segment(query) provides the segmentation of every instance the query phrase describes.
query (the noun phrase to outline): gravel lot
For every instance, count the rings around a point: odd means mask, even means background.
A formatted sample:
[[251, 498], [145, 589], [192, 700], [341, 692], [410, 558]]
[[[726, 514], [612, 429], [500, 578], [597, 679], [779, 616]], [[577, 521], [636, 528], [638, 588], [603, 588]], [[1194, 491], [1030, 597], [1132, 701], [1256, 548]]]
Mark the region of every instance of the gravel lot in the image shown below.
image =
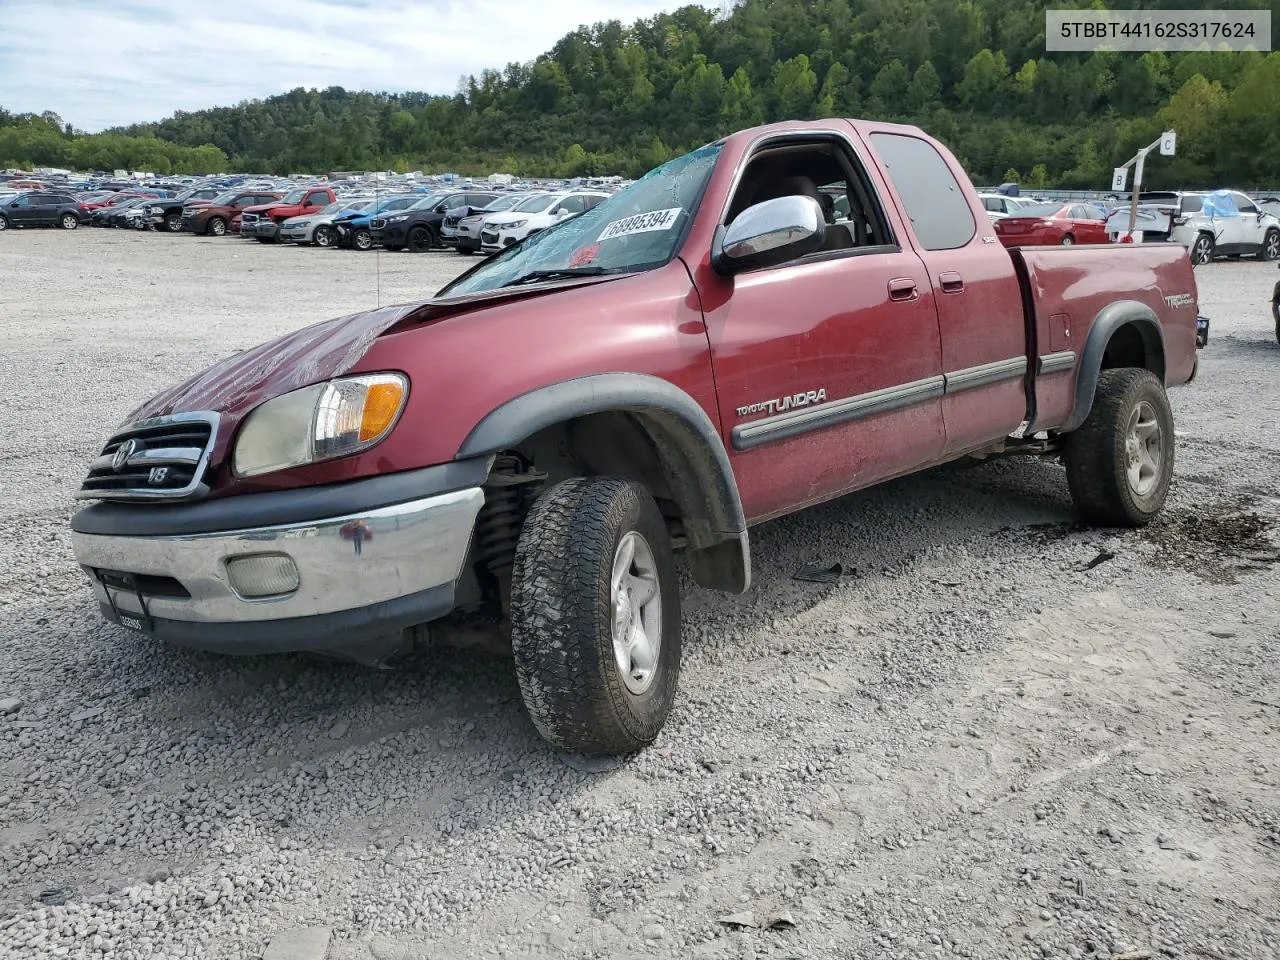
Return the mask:
[[[0, 239], [0, 368], [7, 404], [0, 426], [0, 783], [0, 957], [241, 958], [258, 956], [282, 930], [328, 925], [336, 960], [436, 957], [1095, 957], [1280, 958], [1280, 355], [1268, 309], [1276, 267], [1242, 260], [1199, 269], [1203, 309], [1215, 324], [1197, 382], [1172, 394], [1179, 431], [1177, 476], [1167, 514], [1143, 533], [1092, 532], [1075, 524], [1060, 466], [1034, 460], [947, 466], [755, 530], [756, 587], [740, 600], [688, 589], [686, 660], [676, 712], [657, 745], [632, 761], [590, 767], [547, 750], [524, 717], [509, 662], [448, 650], [381, 672], [290, 657], [228, 660], [157, 646], [102, 623], [68, 548], [71, 495], [97, 446], [135, 403], [217, 359], [305, 323], [375, 305], [427, 295], [470, 261], [453, 255], [362, 254], [111, 231], [14, 231]], [[827, 587], [792, 580], [800, 566], [840, 562], [857, 573]], [[770, 930], [719, 922], [742, 912], [792, 920]]]

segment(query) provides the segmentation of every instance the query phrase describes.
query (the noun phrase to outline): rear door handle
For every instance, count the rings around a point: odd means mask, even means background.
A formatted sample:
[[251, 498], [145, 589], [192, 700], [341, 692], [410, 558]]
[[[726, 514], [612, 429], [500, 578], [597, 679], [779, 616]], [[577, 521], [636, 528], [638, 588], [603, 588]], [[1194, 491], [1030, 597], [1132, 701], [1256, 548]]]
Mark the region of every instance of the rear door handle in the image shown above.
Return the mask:
[[911, 301], [918, 298], [918, 288], [915, 279], [907, 277], [891, 279], [888, 283], [888, 290], [890, 299], [896, 301]]
[[960, 274], [954, 271], [949, 271], [939, 274], [938, 278], [941, 286], [942, 292], [952, 294], [962, 292], [964, 288], [964, 281]]

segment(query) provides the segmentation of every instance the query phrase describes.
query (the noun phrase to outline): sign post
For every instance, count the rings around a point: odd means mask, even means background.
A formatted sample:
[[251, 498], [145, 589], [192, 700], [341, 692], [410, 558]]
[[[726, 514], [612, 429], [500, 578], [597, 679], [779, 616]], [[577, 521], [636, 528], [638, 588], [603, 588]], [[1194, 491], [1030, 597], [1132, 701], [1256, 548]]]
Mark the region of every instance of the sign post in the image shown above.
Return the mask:
[[1161, 155], [1174, 156], [1176, 148], [1176, 132], [1171, 130], [1163, 132], [1159, 139], [1141, 149], [1128, 161], [1122, 166], [1114, 169], [1113, 174], [1112, 189], [1116, 191], [1123, 190], [1129, 166], [1134, 166], [1134, 182], [1131, 198], [1128, 235], [1131, 239], [1136, 227], [1137, 208], [1143, 173], [1145, 158], [1150, 152], [1158, 147]]

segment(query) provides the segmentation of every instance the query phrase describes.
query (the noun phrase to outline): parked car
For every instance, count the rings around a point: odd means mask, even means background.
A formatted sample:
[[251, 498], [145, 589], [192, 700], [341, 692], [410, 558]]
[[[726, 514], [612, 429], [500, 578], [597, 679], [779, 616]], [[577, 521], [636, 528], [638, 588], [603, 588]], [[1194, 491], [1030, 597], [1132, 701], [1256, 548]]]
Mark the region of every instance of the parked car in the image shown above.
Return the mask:
[[335, 233], [337, 246], [363, 251], [373, 248], [377, 242], [372, 222], [375, 217], [405, 210], [419, 202], [423, 198], [418, 194], [387, 195], [376, 199], [374, 204], [359, 211], [349, 211], [335, 218], [331, 225]]
[[483, 206], [497, 199], [499, 194], [492, 191], [474, 191], [466, 190], [432, 194], [397, 214], [387, 214], [375, 219], [372, 225], [376, 238], [389, 250], [399, 250], [407, 247], [410, 251], [420, 252], [441, 246], [444, 221], [449, 212]]
[[1101, 207], [1084, 203], [1064, 203], [1056, 201], [1042, 204], [1026, 205], [1016, 212], [992, 221], [995, 233], [1005, 246], [1094, 244], [1109, 242], [1105, 226], [1107, 214]]
[[[481, 247], [480, 235], [485, 221], [493, 214], [507, 211], [535, 194], [531, 193], [515, 193], [502, 195], [489, 204], [468, 214], [451, 211], [446, 218], [446, 231], [448, 228], [447, 221], [456, 215], [458, 219], [452, 239], [452, 244], [457, 253], [470, 255], [479, 251]], [[442, 234], [442, 242], [449, 246], [450, 238]]]
[[0, 231], [10, 227], [21, 228], [43, 226], [58, 226], [70, 230], [78, 227], [84, 215], [78, 201], [69, 193], [42, 191], [30, 191], [0, 199]]
[[256, 238], [259, 242], [277, 242], [280, 238], [280, 225], [286, 219], [302, 215], [317, 213], [337, 199], [331, 187], [309, 187], [293, 190], [278, 201], [245, 208], [242, 213], [240, 224], [241, 236]]
[[180, 232], [182, 228], [182, 213], [185, 206], [201, 205], [201, 201], [211, 201], [222, 193], [221, 189], [214, 187], [189, 190], [171, 198], [156, 199], [144, 206], [142, 214], [145, 224], [171, 232]]
[[375, 203], [374, 198], [341, 198], [315, 213], [295, 216], [284, 221], [280, 226], [280, 239], [284, 241], [327, 247], [332, 246], [336, 238], [332, 224], [333, 220], [345, 213], [359, 213]]
[[994, 221], [1006, 216], [1015, 215], [1030, 202], [1027, 198], [1013, 197], [995, 193], [980, 193], [979, 196], [990, 220]]
[[[468, 271], [433, 298], [311, 325], [226, 360], [138, 406], [94, 457], [78, 497], [98, 502], [73, 515], [71, 543], [106, 619], [125, 628], [191, 647], [241, 654], [306, 649], [381, 663], [426, 629], [444, 641], [457, 626], [506, 623], [519, 687], [535, 727], [557, 748], [588, 753], [630, 753], [657, 737], [676, 699], [681, 653], [681, 590], [673, 552], [684, 549], [691, 577], [702, 586], [742, 594], [751, 584], [750, 526], [886, 480], [970, 455], [1062, 456], [1072, 500], [1090, 523], [1142, 527], [1162, 510], [1172, 474], [1176, 433], [1166, 389], [1190, 381], [1196, 368], [1197, 288], [1187, 254], [1171, 245], [1003, 249], [959, 161], [918, 128], [867, 121], [824, 120], [756, 126], [674, 159], [584, 214], [560, 221]], [[852, 212], [846, 222], [827, 220], [817, 185], [843, 182]], [[343, 534], [359, 520], [376, 538]]]
[[507, 212], [487, 218], [481, 234], [481, 252], [490, 254], [499, 252], [564, 219], [581, 213], [592, 208], [608, 198], [609, 194], [599, 193], [576, 192], [548, 194], [528, 199]]
[[[1186, 247], [1194, 264], [1209, 263], [1214, 257], [1251, 255], [1261, 260], [1280, 260], [1280, 219], [1264, 211], [1248, 196], [1237, 191], [1221, 190], [1207, 193], [1148, 193], [1140, 195], [1134, 233], [1140, 234], [1141, 242], [1174, 241]], [[1128, 235], [1130, 208], [1123, 205], [1108, 218], [1107, 232], [1114, 241]]]
[[219, 237], [239, 229], [240, 217], [245, 209], [252, 206], [267, 204], [279, 199], [282, 194], [277, 192], [265, 192], [257, 190], [243, 191], [236, 190], [225, 192], [207, 203], [198, 205], [190, 204], [183, 207], [182, 226], [184, 231], [199, 234], [206, 234]]

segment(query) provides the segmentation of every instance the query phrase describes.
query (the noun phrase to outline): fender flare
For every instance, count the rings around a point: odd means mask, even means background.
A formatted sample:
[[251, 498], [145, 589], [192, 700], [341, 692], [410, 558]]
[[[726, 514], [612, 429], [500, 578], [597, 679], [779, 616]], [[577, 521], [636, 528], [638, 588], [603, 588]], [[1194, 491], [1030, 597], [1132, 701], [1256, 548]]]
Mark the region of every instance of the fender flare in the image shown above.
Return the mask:
[[672, 492], [680, 506], [689, 543], [688, 558], [696, 581], [701, 585], [734, 593], [746, 593], [751, 581], [750, 556], [746, 518], [730, 461], [718, 430], [701, 406], [687, 393], [665, 379], [649, 375], [620, 372], [584, 376], [543, 386], [504, 402], [481, 419], [469, 432], [454, 457], [458, 460], [487, 455], [513, 447], [541, 430], [569, 420], [597, 413], [632, 413], [661, 453]]
[[1166, 373], [1164, 336], [1158, 317], [1150, 307], [1138, 301], [1124, 300], [1111, 303], [1097, 314], [1090, 329], [1085, 346], [1080, 356], [1073, 409], [1068, 419], [1054, 431], [1062, 434], [1077, 429], [1084, 421], [1091, 411], [1106, 350], [1115, 332], [1125, 325], [1134, 325], [1142, 339], [1150, 368], [1164, 384]]

